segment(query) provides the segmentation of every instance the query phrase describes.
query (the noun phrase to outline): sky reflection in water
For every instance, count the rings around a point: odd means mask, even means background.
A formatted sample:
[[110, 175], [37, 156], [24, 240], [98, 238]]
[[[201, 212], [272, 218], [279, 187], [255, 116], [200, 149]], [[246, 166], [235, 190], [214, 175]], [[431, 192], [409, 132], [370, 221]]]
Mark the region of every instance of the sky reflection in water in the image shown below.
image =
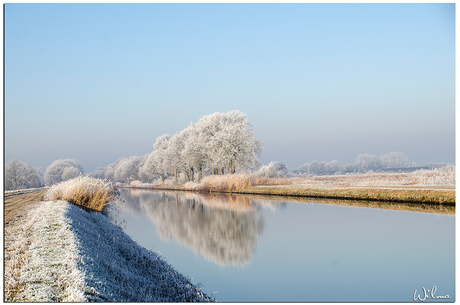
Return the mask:
[[179, 271], [192, 279], [193, 284], [202, 283], [204, 292], [211, 294], [216, 291], [216, 300], [233, 302], [256, 301], [293, 302], [337, 301], [388, 302], [392, 301], [407, 302], [413, 301], [415, 291], [423, 297], [423, 288], [431, 290], [436, 285], [435, 297], [449, 295], [449, 302], [455, 301], [455, 275], [454, 216], [446, 215], [338, 206], [329, 204], [307, 203], [252, 199], [236, 195], [204, 195], [192, 193], [159, 192], [135, 190], [123, 190], [122, 195], [126, 203], [121, 212], [125, 225], [124, 231], [145, 248], [157, 250]]

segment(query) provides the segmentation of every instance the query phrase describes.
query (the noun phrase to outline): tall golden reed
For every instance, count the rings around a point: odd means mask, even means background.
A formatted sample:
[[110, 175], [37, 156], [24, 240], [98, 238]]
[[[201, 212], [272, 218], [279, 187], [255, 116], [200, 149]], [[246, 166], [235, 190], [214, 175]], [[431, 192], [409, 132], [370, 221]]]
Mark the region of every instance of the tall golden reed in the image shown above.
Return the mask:
[[186, 189], [193, 190], [197, 190], [205, 192], [232, 192], [239, 191], [243, 189], [251, 186], [251, 176], [248, 174], [231, 174], [229, 175], [216, 175], [208, 176], [202, 179], [201, 183], [187, 183], [185, 186]]
[[54, 185], [49, 189], [45, 195], [45, 200], [53, 201], [58, 200], [65, 200], [77, 205], [95, 210], [100, 211], [110, 202], [117, 199], [119, 197], [119, 193], [114, 184], [106, 180], [103, 180], [90, 177], [79, 176], [79, 177]]

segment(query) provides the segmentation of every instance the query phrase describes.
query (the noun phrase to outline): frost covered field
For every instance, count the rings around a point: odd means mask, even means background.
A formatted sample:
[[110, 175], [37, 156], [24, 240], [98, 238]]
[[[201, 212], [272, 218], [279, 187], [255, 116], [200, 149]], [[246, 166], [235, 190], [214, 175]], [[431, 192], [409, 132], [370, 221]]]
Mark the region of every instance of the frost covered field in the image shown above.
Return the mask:
[[5, 249], [4, 264], [5, 292], [4, 301], [67, 302], [104, 301], [127, 302], [150, 301], [211, 301], [209, 297], [196, 287], [183, 275], [178, 272], [158, 254], [141, 247], [137, 244], [119, 228], [111, 223], [108, 218], [100, 213], [90, 213], [66, 201], [60, 200], [43, 202], [37, 204], [23, 217], [9, 227], [5, 234]]

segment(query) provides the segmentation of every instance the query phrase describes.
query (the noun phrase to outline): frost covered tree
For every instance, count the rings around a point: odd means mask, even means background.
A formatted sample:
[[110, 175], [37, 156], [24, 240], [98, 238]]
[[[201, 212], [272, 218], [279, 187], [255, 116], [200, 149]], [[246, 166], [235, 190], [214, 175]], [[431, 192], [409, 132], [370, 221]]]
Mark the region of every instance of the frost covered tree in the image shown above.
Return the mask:
[[336, 160], [332, 160], [334, 161], [329, 162], [326, 167], [329, 174], [337, 173], [338, 172], [343, 171], [344, 167]]
[[366, 153], [364, 154], [360, 154], [358, 155], [355, 163], [359, 171], [364, 172], [377, 169], [380, 167], [379, 159], [377, 156]]
[[380, 156], [380, 164], [385, 168], [399, 168], [406, 167], [407, 165], [407, 157], [404, 153], [395, 151], [396, 152], [391, 152], [387, 154]]
[[[184, 159], [186, 164], [192, 169], [192, 173], [194, 173], [193, 169], [198, 172], [198, 181], [201, 181], [203, 174], [203, 170], [205, 169], [207, 160], [207, 155], [206, 151], [205, 144], [196, 126], [192, 124], [187, 129], [187, 139], [184, 144], [184, 149], [182, 155]], [[190, 178], [193, 180], [193, 174]]]
[[187, 181], [192, 181], [194, 178], [194, 171], [191, 159], [186, 154], [186, 149], [185, 151], [186, 144], [189, 140], [190, 130], [191, 129], [187, 128], [176, 134], [170, 139], [169, 146], [166, 152], [166, 165], [170, 174], [174, 174], [175, 180], [177, 182], [179, 173], [183, 173]]
[[134, 156], [126, 158], [120, 158], [114, 163], [112, 163], [105, 167], [99, 167], [93, 172], [91, 176], [97, 178], [102, 179], [106, 179], [115, 182], [115, 181], [124, 182], [128, 183], [135, 180], [139, 180], [143, 182], [147, 182], [150, 180], [141, 169], [143, 168], [146, 161], [147, 161], [148, 155], [142, 156]]
[[169, 134], [164, 134], [156, 139], [156, 141], [153, 146], [154, 150], [152, 153], [152, 157], [149, 158], [152, 163], [153, 161], [153, 169], [155, 170], [155, 174], [158, 174], [161, 178], [164, 184], [165, 179], [169, 172], [168, 161], [168, 148], [171, 138]]
[[221, 140], [219, 136], [219, 133], [222, 128], [221, 118], [222, 114], [218, 113], [214, 113], [209, 115], [202, 117], [199, 121], [195, 126], [197, 134], [197, 144], [200, 145], [200, 149], [204, 152], [205, 156], [206, 162], [212, 169], [212, 174], [217, 174], [223, 165], [223, 161], [220, 153], [222, 146]]
[[115, 169], [118, 161], [122, 160], [124, 158], [119, 158], [116, 163], [112, 163], [105, 167], [99, 167], [95, 169], [95, 170], [91, 175], [92, 177], [100, 179], [106, 179], [111, 181], [115, 181]]
[[239, 111], [233, 111], [228, 113], [215, 113], [202, 117], [198, 123], [191, 125], [172, 137], [165, 135], [158, 137], [154, 145], [154, 150], [148, 158], [142, 172], [149, 176], [148, 171], [161, 176], [163, 181], [167, 175], [174, 175], [176, 182], [181, 172], [187, 181], [201, 180], [204, 171], [212, 170], [212, 174], [234, 173], [238, 171], [247, 171], [255, 167], [260, 163], [258, 159], [263, 149], [262, 142], [256, 139], [251, 125], [247, 120], [247, 116]]
[[247, 116], [239, 111], [233, 111], [223, 115], [224, 124], [220, 134], [222, 138], [223, 148], [222, 155], [224, 162], [228, 163], [228, 170], [231, 175], [238, 170], [242, 170], [242, 171], [253, 168], [260, 163], [258, 159], [262, 152], [263, 147], [261, 141], [255, 139], [255, 135], [250, 124], [247, 120]]
[[114, 171], [114, 177], [116, 181], [124, 181], [128, 183], [135, 180], [140, 180], [139, 170], [144, 164], [147, 157], [132, 156], [128, 158], [120, 158], [116, 163]]
[[143, 165], [139, 170], [139, 174], [147, 181], [145, 182], [152, 182], [155, 177], [157, 176], [155, 168], [154, 158], [154, 154], [152, 153], [148, 155], [147, 156], [146, 160]]
[[46, 185], [52, 185], [64, 181], [77, 177], [84, 173], [83, 167], [79, 161], [72, 159], [60, 159], [55, 161], [49, 166], [45, 172], [45, 181]]
[[142, 158], [140, 162], [138, 164], [138, 170], [137, 168], [138, 175], [138, 179], [142, 182], [152, 182], [154, 176], [151, 177], [148, 173], [144, 171], [144, 168], [147, 162], [149, 155], [150, 154], [147, 154], [141, 157]]
[[280, 178], [289, 177], [290, 173], [287, 168], [286, 164], [281, 162], [271, 162], [266, 166], [262, 166], [259, 170], [255, 172], [254, 176], [258, 177], [273, 178]]
[[213, 174], [219, 173], [223, 174], [226, 172], [231, 173], [248, 170], [255, 167], [260, 163], [258, 159], [263, 150], [263, 146], [262, 142], [256, 139], [251, 125], [247, 120], [247, 115], [237, 110], [225, 114], [219, 113], [214, 113], [201, 118], [196, 125], [203, 148], [207, 154], [206, 157], [208, 165], [213, 168]]
[[319, 161], [314, 161], [310, 163], [307, 163], [298, 168], [298, 172], [305, 174], [311, 175], [334, 174], [345, 170], [345, 167], [340, 164], [337, 160], [334, 160], [330, 162], [323, 162], [325, 161], [317, 162]]
[[259, 165], [259, 157], [263, 149], [263, 143], [256, 139], [251, 125], [247, 120], [247, 116], [239, 111], [233, 111], [228, 113], [215, 113], [202, 117], [198, 123], [189, 125], [188, 127], [172, 136], [166, 134], [157, 138], [153, 146], [153, 152], [139, 159], [139, 157], [121, 158], [114, 163], [104, 168], [97, 168], [92, 175], [99, 178], [104, 178], [114, 181], [130, 181], [137, 179], [147, 182], [153, 180], [158, 174], [161, 178], [163, 183], [168, 175], [174, 175], [177, 183], [179, 175], [188, 181], [201, 180], [202, 176], [210, 172], [214, 174], [234, 173], [238, 171], [248, 171]]
[[5, 188], [7, 190], [13, 190], [42, 187], [43, 175], [40, 168], [29, 165], [16, 159], [11, 159], [5, 166], [5, 178], [4, 176]]
[[105, 175], [105, 170], [107, 170], [103, 167], [97, 167], [91, 175], [92, 177], [100, 179], [104, 179], [106, 178]]
[[113, 165], [106, 168], [105, 171], [105, 179], [112, 181], [115, 181], [115, 172], [114, 163]]

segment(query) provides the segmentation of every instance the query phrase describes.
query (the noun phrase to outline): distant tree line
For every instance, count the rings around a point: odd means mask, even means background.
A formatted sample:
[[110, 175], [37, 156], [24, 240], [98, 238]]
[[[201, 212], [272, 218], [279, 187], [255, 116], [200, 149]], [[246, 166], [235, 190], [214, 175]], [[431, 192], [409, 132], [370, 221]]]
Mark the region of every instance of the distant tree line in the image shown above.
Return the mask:
[[342, 165], [336, 160], [329, 162], [319, 161], [313, 161], [300, 166], [298, 169], [291, 172], [287, 168], [286, 164], [282, 162], [272, 162], [265, 166], [263, 166], [253, 173], [253, 176], [257, 177], [274, 178], [281, 178], [290, 177], [294, 175], [327, 175], [345, 173], [365, 173], [371, 171], [400, 171], [406, 169], [418, 169], [422, 168], [427, 169], [441, 168], [449, 164], [448, 163], [440, 162], [434, 162], [426, 163], [421, 167], [416, 165], [415, 162], [409, 163], [405, 154], [401, 152], [392, 152], [379, 156], [372, 155], [367, 153], [363, 154], [359, 154], [353, 164]]
[[135, 180], [139, 180], [143, 182], [148, 182], [149, 178], [143, 174], [140, 170], [144, 165], [149, 155], [140, 156], [134, 156], [127, 158], [120, 158], [114, 163], [112, 163], [105, 167], [98, 167], [92, 174], [93, 177], [101, 179], [106, 179], [111, 181], [130, 182]]
[[5, 190], [15, 190], [33, 188], [37, 188], [43, 186], [43, 175], [40, 168], [29, 165], [16, 159], [12, 159], [5, 165], [4, 172], [5, 175], [4, 180], [4, 184]]
[[416, 163], [408, 163], [406, 154], [400, 152], [392, 152], [379, 156], [373, 155], [366, 153], [358, 155], [354, 164], [342, 165], [336, 160], [329, 162], [322, 162], [314, 161], [303, 165], [295, 172], [297, 173], [309, 175], [313, 175], [332, 174], [344, 172], [358, 172], [363, 173], [371, 171], [398, 169], [410, 167], [415, 167]]

